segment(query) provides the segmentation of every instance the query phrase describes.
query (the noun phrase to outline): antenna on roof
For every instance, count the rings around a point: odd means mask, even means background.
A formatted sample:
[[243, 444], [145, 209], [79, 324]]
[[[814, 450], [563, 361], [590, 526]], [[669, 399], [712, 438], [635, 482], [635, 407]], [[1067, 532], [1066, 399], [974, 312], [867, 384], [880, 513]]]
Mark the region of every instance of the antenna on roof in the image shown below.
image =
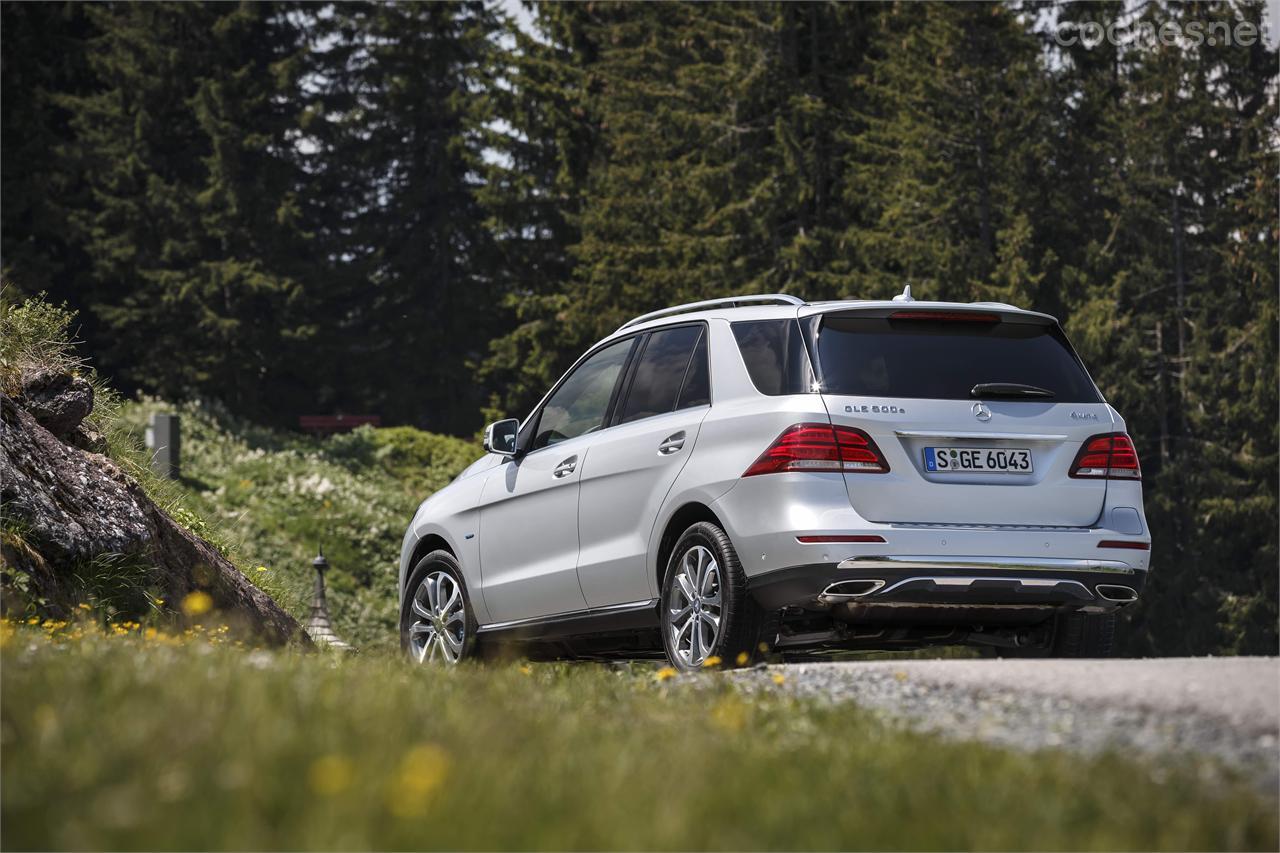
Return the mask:
[[911, 287], [908, 283], [904, 288], [903, 292], [897, 296], [893, 297], [892, 301], [897, 302], [914, 302], [911, 292]]

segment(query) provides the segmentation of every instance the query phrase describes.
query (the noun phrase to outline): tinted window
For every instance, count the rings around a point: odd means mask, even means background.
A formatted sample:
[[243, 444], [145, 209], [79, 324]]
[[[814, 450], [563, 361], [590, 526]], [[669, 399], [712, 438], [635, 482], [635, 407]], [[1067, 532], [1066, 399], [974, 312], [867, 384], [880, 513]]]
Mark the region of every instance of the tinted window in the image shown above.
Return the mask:
[[687, 372], [677, 408], [681, 409], [710, 404], [709, 371], [707, 353], [707, 335], [705, 331], [700, 336]]
[[702, 333], [702, 326], [684, 326], [650, 333], [638, 361], [619, 419], [623, 423], [673, 411], [676, 407], [695, 346]]
[[970, 399], [970, 390], [978, 383], [1015, 383], [1032, 385], [1052, 391], [1057, 402], [1097, 403], [1102, 401], [1060, 330], [1054, 325], [1002, 322], [957, 322], [829, 316], [823, 318], [817, 337], [817, 357], [824, 393], [930, 399]]
[[603, 423], [611, 395], [635, 339], [628, 339], [608, 346], [596, 353], [578, 367], [551, 396], [540, 414], [537, 431], [530, 449], [536, 449], [579, 436], [599, 428]]
[[808, 393], [811, 389], [812, 375], [799, 326], [794, 319], [733, 323], [732, 328], [751, 379], [760, 392], [769, 395]]

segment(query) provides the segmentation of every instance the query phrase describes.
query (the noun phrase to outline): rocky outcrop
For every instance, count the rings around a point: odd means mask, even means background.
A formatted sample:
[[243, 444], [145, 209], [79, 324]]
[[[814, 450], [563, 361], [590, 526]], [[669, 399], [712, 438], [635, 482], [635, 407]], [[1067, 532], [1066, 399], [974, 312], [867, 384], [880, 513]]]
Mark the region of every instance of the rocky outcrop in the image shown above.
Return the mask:
[[20, 402], [36, 421], [58, 439], [65, 441], [71, 438], [77, 429], [93, 409], [94, 393], [92, 385], [84, 379], [70, 374], [47, 370], [39, 370], [24, 377]]
[[[18, 570], [33, 573], [32, 583], [42, 590], [65, 591], [76, 583], [75, 573], [94, 560], [117, 556], [141, 560], [150, 567], [150, 581], [165, 600], [174, 604], [196, 589], [208, 593], [225, 620], [245, 626], [266, 642], [283, 643], [293, 638], [307, 642], [296, 621], [253, 584], [213, 546], [191, 533], [158, 507], [136, 482], [107, 457], [64, 443], [58, 435], [73, 441], [84, 434], [80, 424], [87, 413], [83, 380], [48, 378], [24, 385], [23, 406], [0, 392], [0, 498], [6, 529], [20, 531], [21, 548], [6, 540], [6, 563], [19, 563]], [[88, 391], [88, 406], [92, 406], [92, 389]]]

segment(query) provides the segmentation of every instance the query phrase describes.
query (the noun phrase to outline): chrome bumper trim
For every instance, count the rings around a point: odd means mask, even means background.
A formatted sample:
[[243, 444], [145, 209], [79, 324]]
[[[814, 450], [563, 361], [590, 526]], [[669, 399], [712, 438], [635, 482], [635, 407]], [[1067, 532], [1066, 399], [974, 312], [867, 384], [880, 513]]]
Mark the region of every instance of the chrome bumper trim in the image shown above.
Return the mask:
[[981, 577], [947, 577], [915, 577], [905, 578], [879, 591], [879, 594], [887, 595], [905, 585], [927, 580], [939, 587], [947, 587], [969, 589], [975, 582], [990, 581], [1013, 582], [1022, 588], [1047, 588], [1052, 589], [1064, 585], [1078, 588], [1086, 599], [1095, 597], [1082, 583], [1073, 580], [1054, 578], [1003, 578]]
[[841, 569], [863, 569], [867, 570], [894, 569], [928, 572], [944, 569], [1027, 571], [1043, 572], [1081, 571], [1133, 575], [1136, 570], [1127, 564], [1119, 561], [1088, 559], [959, 556], [952, 558], [933, 556], [855, 556], [842, 561], [837, 566]]
[[1007, 432], [928, 431], [913, 430], [895, 430], [895, 434], [900, 437], [914, 438], [977, 440], [1009, 440], [1046, 442], [1047, 441], [1065, 441], [1070, 437], [1065, 434], [1030, 434]]

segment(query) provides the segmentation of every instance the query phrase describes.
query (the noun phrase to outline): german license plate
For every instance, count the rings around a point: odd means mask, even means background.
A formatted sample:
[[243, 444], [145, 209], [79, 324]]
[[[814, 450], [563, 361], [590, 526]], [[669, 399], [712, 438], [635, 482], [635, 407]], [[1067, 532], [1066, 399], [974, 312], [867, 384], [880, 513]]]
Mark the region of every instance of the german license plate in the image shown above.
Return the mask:
[[964, 473], [968, 472], [1009, 473], [1029, 473], [1033, 471], [1032, 455], [1030, 449], [1006, 448], [990, 448], [950, 446], [946, 447], [924, 447], [925, 471], [932, 473]]

